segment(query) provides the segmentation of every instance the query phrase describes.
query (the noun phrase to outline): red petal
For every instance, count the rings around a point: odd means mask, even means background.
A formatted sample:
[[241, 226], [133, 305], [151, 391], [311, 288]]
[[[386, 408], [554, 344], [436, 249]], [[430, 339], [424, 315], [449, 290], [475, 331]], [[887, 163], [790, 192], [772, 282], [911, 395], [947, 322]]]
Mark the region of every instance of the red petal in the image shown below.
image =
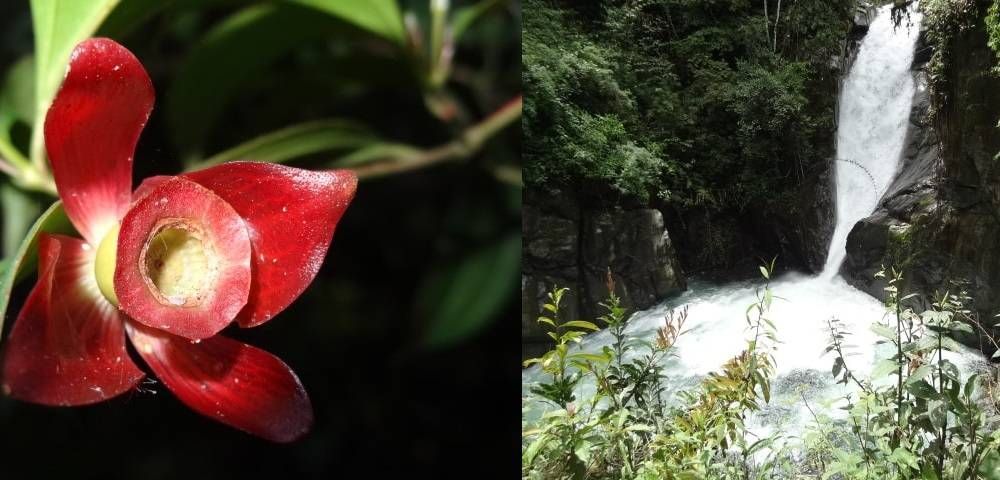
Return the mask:
[[313, 420], [312, 406], [303, 386], [293, 371], [279, 359], [267, 352], [228, 338], [216, 336], [195, 342], [130, 322], [128, 332], [136, 349], [159, 378], [181, 401], [197, 412], [231, 426], [275, 442], [288, 442], [298, 439], [310, 430]]
[[122, 46], [109, 39], [95, 38], [80, 43], [72, 53], [66, 77], [47, 114], [44, 129], [46, 146], [58, 190], [67, 214], [77, 229], [93, 245], [98, 245], [104, 235], [126, 212], [130, 200], [132, 160], [136, 143], [152, 109], [155, 93], [148, 75], [134, 55]]
[[146, 177], [135, 190], [132, 194], [132, 201], [135, 202], [139, 200], [164, 182], [173, 178], [173, 176], [165, 175]]
[[247, 306], [237, 319], [241, 326], [250, 327], [264, 323], [291, 304], [314, 279], [324, 259], [337, 224], [354, 195], [358, 183], [354, 173], [346, 170], [313, 172], [279, 165], [254, 162], [234, 162], [184, 175], [212, 190], [231, 205], [246, 220], [253, 248], [253, 281]]
[[93, 272], [93, 249], [81, 240], [63, 236], [42, 234], [39, 243], [39, 280], [29, 296], [6, 342], [2, 374], [3, 390], [15, 398], [47, 405], [78, 405], [99, 402], [129, 390], [144, 376], [126, 354], [122, 323], [117, 311], [99, 292]]
[[[228, 325], [246, 304], [251, 282], [250, 243], [246, 226], [230, 205], [209, 190], [182, 177], [174, 177], [161, 183], [136, 202], [123, 219], [119, 235], [114, 283], [121, 310], [138, 322], [192, 339], [211, 337]], [[149, 278], [145, 255], [152, 240], [161, 229], [178, 225], [197, 234], [206, 251], [205, 258], [216, 263], [201, 269], [209, 272], [207, 277], [191, 277], [199, 280], [206, 278], [207, 283], [185, 297], [166, 297]]]

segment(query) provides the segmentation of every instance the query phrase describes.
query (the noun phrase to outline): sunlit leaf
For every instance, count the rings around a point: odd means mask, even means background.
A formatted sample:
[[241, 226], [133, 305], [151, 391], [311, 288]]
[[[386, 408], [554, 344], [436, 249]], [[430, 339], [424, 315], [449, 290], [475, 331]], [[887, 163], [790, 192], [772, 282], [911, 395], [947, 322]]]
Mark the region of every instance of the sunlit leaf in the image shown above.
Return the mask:
[[566, 322], [561, 326], [566, 327], [570, 327], [581, 328], [589, 330], [596, 331], [600, 328], [591, 322], [580, 320], [574, 320]]
[[873, 323], [870, 328], [875, 333], [881, 337], [895, 341], [897, 334], [895, 330], [887, 326], [877, 323]]
[[368, 130], [359, 124], [343, 120], [321, 120], [290, 126], [255, 138], [213, 156], [199, 163], [200, 167], [238, 160], [248, 160], [278, 163], [289, 161], [301, 157], [333, 150], [358, 149], [376, 141], [376, 137]]
[[72, 233], [73, 229], [63, 210], [60, 202], [56, 202], [41, 215], [29, 231], [13, 256], [4, 259], [6, 267], [0, 270], [0, 329], [2, 329], [13, 286], [30, 273], [37, 261], [37, 254], [38, 234], [42, 232], [59, 233]]
[[928, 399], [937, 398], [938, 396], [936, 389], [924, 380], [920, 380], [907, 384], [906, 389], [917, 398]]
[[922, 365], [913, 372], [906, 380], [907, 384], [910, 384], [922, 380], [932, 373], [934, 369], [934, 365]]
[[504, 238], [463, 258], [459, 262], [429, 276], [424, 281], [418, 295], [422, 310], [429, 322], [424, 339], [426, 345], [434, 347], [447, 346], [477, 333], [487, 326], [496, 316], [516, 289], [520, 272], [521, 236], [517, 233], [512, 233]]

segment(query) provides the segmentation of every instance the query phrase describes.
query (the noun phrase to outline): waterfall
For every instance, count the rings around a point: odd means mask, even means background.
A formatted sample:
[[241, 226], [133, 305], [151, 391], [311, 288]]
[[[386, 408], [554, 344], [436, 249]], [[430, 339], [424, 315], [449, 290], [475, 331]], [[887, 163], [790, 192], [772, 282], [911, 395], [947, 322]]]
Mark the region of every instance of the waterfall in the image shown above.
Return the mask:
[[904, 141], [914, 90], [914, 82], [910, 71], [920, 18], [918, 11], [912, 14], [913, 25], [895, 28], [886, 7], [883, 7], [872, 23], [860, 46], [856, 59], [844, 83], [841, 94], [836, 142], [836, 222], [822, 276], [829, 279], [837, 275], [846, 255], [847, 236], [856, 223], [871, 213], [895, 176]]
[[[836, 317], [850, 335], [851, 348], [848, 361], [853, 372], [863, 377], [871, 371], [881, 347], [870, 327], [887, 313], [881, 302], [848, 284], [838, 273], [845, 256], [846, 237], [855, 223], [871, 213], [894, 178], [901, 154], [914, 91], [910, 68], [919, 19], [917, 12], [910, 14], [915, 25], [893, 28], [888, 5], [878, 10], [841, 91], [836, 161], [837, 221], [826, 265], [821, 275], [811, 276], [792, 273], [771, 281], [770, 287], [776, 299], [766, 317], [774, 323], [780, 342], [774, 352], [776, 367], [771, 402], [747, 423], [760, 436], [776, 431], [799, 432], [812, 419], [803, 399], [834, 417], [843, 413], [829, 403], [843, 396], [851, 387], [834, 383], [830, 371], [833, 359], [823, 353], [829, 338], [827, 321]], [[725, 285], [691, 281], [686, 292], [651, 309], [639, 312], [630, 317], [626, 333], [635, 338], [653, 339], [668, 310], [688, 307], [687, 331], [675, 344], [672, 356], [665, 361], [666, 383], [665, 400], [673, 400], [677, 391], [689, 389], [747, 347], [747, 306], [755, 302], [760, 291], [759, 279]], [[612, 340], [607, 330], [588, 335], [579, 347], [587, 351], [598, 351]], [[522, 395], [543, 375], [534, 367], [522, 371]], [[528, 401], [523, 416], [529, 422], [547, 408], [543, 403]], [[952, 358], [963, 369], [982, 358], [972, 351]], [[580, 397], [588, 397], [595, 387], [585, 384], [578, 387]]]

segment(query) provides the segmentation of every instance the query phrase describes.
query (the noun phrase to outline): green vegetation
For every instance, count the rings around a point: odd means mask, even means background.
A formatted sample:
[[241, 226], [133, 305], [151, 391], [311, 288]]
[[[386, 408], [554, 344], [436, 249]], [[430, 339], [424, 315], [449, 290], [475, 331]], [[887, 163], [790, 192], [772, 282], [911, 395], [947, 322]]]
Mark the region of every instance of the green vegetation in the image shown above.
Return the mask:
[[674, 0], [575, 2], [528, 0], [524, 4], [523, 79], [526, 97], [523, 125], [525, 175], [528, 186], [542, 186], [554, 182], [602, 185], [643, 200], [653, 195], [668, 201], [712, 208], [740, 207], [790, 189], [832, 154], [837, 74], [855, 9], [854, 0], [815, 0], [750, 2], [745, 0], [688, 1]]
[[[687, 318], [686, 310], [669, 313], [653, 342], [624, 336], [625, 316], [613, 294], [605, 306], [609, 312], [604, 318], [615, 341], [598, 354], [585, 354], [568, 348], [596, 325], [583, 321], [559, 322], [558, 300], [565, 290], [557, 290], [545, 308], [551, 314], [538, 320], [554, 328], [555, 350], [527, 363], [539, 363], [552, 378], [531, 390], [554, 406], [538, 420], [523, 427], [522, 474], [525, 478], [725, 479], [955, 479], [1000, 478], [1000, 431], [995, 430], [998, 417], [995, 371], [966, 376], [944, 354], [960, 348], [951, 337], [970, 333], [980, 320], [964, 305], [971, 300], [963, 290], [941, 293], [926, 310], [918, 313], [908, 306], [913, 296], [899, 293], [902, 277], [893, 270], [887, 279], [886, 317], [871, 326], [884, 346], [869, 377], [852, 370], [849, 334], [835, 318], [828, 323], [829, 341], [825, 353], [833, 356], [832, 377], [851, 389], [839, 402], [847, 418], [834, 418], [813, 409], [803, 397], [814, 421], [799, 438], [776, 434], [761, 438], [751, 435], [743, 423], [770, 402], [770, 387], [775, 368], [773, 353], [778, 333], [767, 317], [773, 298], [766, 283], [747, 312], [748, 339], [744, 350], [690, 390], [679, 392], [674, 402], [663, 396], [665, 376], [659, 360], [670, 354]], [[578, 398], [572, 388], [585, 377], [596, 386], [592, 394]], [[628, 350], [646, 351], [646, 355], [624, 355]], [[766, 280], [772, 270], [761, 268]]]

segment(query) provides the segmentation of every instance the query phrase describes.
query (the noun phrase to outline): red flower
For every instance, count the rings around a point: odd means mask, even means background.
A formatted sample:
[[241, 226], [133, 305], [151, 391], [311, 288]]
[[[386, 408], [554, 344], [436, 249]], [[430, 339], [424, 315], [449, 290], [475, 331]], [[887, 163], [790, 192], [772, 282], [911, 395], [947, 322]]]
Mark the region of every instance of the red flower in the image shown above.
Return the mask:
[[147, 365], [182, 402], [203, 415], [275, 442], [293, 441], [309, 430], [313, 419], [311, 404], [302, 384], [287, 365], [267, 352], [216, 334], [235, 320], [242, 327], [252, 327], [270, 320], [300, 295], [317, 274], [338, 221], [354, 195], [357, 179], [350, 171], [314, 172], [265, 163], [237, 162], [178, 176], [147, 178], [134, 193], [131, 189], [132, 157], [137, 139], [151, 112], [155, 95], [147, 72], [129, 50], [106, 38], [83, 41], [72, 53], [68, 73], [45, 119], [45, 141], [54, 176], [66, 213], [84, 239], [44, 234], [39, 239], [39, 276], [7, 340], [3, 356], [2, 387], [7, 394], [29, 402], [65, 406], [97, 403], [134, 388], [144, 375], [126, 353], [126, 333]]

